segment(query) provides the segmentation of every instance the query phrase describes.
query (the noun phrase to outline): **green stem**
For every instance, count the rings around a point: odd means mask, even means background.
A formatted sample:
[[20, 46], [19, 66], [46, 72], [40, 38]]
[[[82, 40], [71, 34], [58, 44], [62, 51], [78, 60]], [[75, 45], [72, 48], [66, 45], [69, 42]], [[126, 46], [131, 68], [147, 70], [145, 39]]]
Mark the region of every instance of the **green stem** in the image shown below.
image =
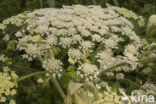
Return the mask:
[[39, 71], [35, 69], [30, 67], [25, 67], [17, 65], [10, 65], [13, 67], [24, 69], [29, 70]]
[[149, 62], [154, 61], [156, 60], [156, 57], [154, 57], [150, 58], [140, 59], [138, 62], [142, 63], [147, 62], [151, 61]]
[[43, 8], [43, 0], [40, 0], [40, 8]]
[[127, 63], [122, 63], [115, 65], [106, 69], [99, 74], [99, 78], [100, 77], [107, 72], [119, 67], [127, 65]]
[[103, 45], [103, 43], [101, 43], [97, 48], [93, 54], [92, 54], [90, 58], [92, 62], [93, 63], [94, 63], [96, 59], [95, 56], [99, 51]]
[[48, 3], [51, 8], [54, 7], [55, 7], [55, 0], [48, 0]]
[[43, 62], [43, 60], [41, 56], [39, 55], [38, 54], [38, 59], [39, 59], [42, 64]]
[[131, 83], [137, 87], [142, 89], [142, 90], [146, 91], [147, 90], [143, 88], [138, 84], [126, 78], [124, 78], [125, 80]]
[[21, 81], [28, 78], [38, 75], [45, 74], [47, 72], [45, 71], [41, 71], [43, 72], [38, 72], [32, 73], [21, 77], [16, 81]]
[[65, 77], [74, 81], [75, 82], [79, 82], [81, 81], [72, 77], [68, 74], [62, 72], [61, 74]]
[[68, 49], [64, 49], [62, 54], [60, 58], [59, 59], [61, 60], [66, 56]]
[[52, 76], [51, 75], [51, 79], [55, 86], [62, 98], [64, 101], [66, 98], [66, 96], [63, 91], [57, 80]]
[[[128, 64], [129, 63], [122, 63], [118, 64], [114, 66], [108, 68], [103, 71], [99, 74], [99, 78], [101, 76], [107, 72], [112, 70], [118, 67], [124, 66]], [[152, 57], [154, 58], [141, 59], [139, 61], [137, 61], [141, 63], [145, 62], [152, 61], [156, 60], [156, 57]]]
[[[63, 91], [57, 80], [51, 75], [51, 79], [59, 93], [63, 99], [64, 101], [66, 98], [66, 96]], [[38, 54], [38, 59], [39, 59], [42, 64], [43, 62], [43, 60], [41, 56], [39, 55]]]
[[118, 7], [119, 7], [119, 2], [117, 0], [113, 0], [114, 5]]

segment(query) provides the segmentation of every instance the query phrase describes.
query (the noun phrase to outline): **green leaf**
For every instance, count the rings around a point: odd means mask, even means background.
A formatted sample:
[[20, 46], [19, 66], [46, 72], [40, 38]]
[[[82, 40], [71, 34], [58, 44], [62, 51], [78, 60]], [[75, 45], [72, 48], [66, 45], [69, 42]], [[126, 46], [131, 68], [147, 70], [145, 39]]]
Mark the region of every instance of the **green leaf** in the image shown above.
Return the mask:
[[87, 104], [85, 100], [80, 97], [76, 92], [74, 95], [75, 99], [75, 103], [78, 104]]
[[50, 7], [55, 7], [55, 0], [48, 0], [48, 3]]
[[145, 4], [142, 12], [144, 13], [149, 12], [150, 12], [152, 8], [152, 4]]
[[70, 81], [68, 86], [68, 90], [71, 96], [74, 95], [74, 94], [77, 90], [83, 86], [83, 84], [81, 83], [75, 83], [71, 81]]
[[120, 87], [120, 86], [119, 82], [115, 82], [112, 87], [113, 92], [117, 92]]

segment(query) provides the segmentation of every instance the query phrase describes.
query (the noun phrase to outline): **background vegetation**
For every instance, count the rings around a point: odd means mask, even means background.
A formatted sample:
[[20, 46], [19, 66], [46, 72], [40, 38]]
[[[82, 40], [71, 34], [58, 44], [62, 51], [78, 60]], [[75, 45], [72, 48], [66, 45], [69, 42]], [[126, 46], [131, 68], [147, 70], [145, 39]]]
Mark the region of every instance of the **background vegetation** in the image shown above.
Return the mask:
[[85, 5], [99, 5], [103, 7], [105, 7], [105, 4], [108, 3], [121, 7], [126, 7], [128, 9], [132, 10], [136, 13], [140, 15], [143, 15], [146, 19], [152, 14], [156, 13], [156, 0], [1, 0], [0, 3], [0, 22], [6, 18], [10, 17], [11, 16], [15, 15], [24, 11], [37, 9], [40, 8], [56, 7], [59, 8], [63, 6], [64, 5], [82, 4]]

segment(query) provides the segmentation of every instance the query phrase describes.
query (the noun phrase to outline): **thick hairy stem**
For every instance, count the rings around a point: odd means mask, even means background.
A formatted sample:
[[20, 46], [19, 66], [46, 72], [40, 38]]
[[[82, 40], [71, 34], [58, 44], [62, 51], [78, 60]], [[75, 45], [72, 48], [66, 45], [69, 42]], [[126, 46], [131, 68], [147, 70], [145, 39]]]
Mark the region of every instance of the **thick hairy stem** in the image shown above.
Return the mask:
[[43, 72], [38, 72], [32, 73], [21, 77], [16, 81], [21, 81], [34, 76], [44, 74], [47, 72], [45, 71], [41, 71]]
[[55, 86], [62, 98], [64, 101], [66, 98], [66, 96], [63, 91], [57, 80], [52, 76], [51, 75], [51, 79]]
[[147, 90], [143, 88], [138, 84], [130, 80], [131, 79], [124, 78], [125, 80], [139, 88], [140, 88], [145, 91]]
[[99, 74], [99, 78], [100, 77], [104, 74], [116, 68], [127, 65], [127, 63], [122, 63], [115, 65], [106, 69]]
[[[46, 74], [46, 71], [43, 71], [39, 72], [35, 72], [21, 77], [16, 81], [21, 81], [29, 78], [37, 75]], [[80, 81], [74, 78], [67, 74], [62, 72], [61, 74], [65, 77], [76, 82], [80, 82]]]
[[[51, 79], [56, 88], [63, 99], [64, 101], [66, 98], [66, 96], [58, 82], [51, 74]], [[41, 56], [39, 55], [38, 54], [38, 59], [39, 59], [42, 64], [43, 62], [43, 60]]]
[[149, 62], [154, 61], [156, 61], [156, 57], [150, 57], [152, 58], [148, 58], [140, 59], [138, 62], [142, 63], [147, 62], [151, 61]]
[[[99, 74], [99, 77], [106, 73], [107, 72], [108, 72], [116, 68], [123, 66], [128, 65], [128, 63], [122, 63], [115, 65], [106, 69]], [[140, 59], [138, 62], [142, 63], [150, 61], [155, 61], [156, 59], [156, 57], [151, 57], [153, 58]]]
[[90, 58], [93, 64], [96, 60], [95, 55], [97, 54], [103, 45], [103, 43], [101, 43], [97, 48], [93, 54], [92, 54]]
[[66, 56], [68, 49], [64, 49], [66, 50], [63, 50], [63, 52], [60, 58], [59, 59], [61, 60]]

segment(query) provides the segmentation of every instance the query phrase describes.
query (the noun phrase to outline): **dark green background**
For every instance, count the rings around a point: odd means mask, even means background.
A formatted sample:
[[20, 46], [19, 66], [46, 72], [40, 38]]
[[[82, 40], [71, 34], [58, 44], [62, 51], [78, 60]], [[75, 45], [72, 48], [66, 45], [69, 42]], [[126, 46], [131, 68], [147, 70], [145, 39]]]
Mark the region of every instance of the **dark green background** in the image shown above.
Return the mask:
[[0, 0], [0, 22], [6, 18], [7, 18], [14, 15], [18, 14], [24, 11], [37, 9], [40, 8], [55, 7], [59, 8], [63, 6], [62, 5], [82, 4], [85, 5], [99, 5], [103, 7], [105, 7], [105, 4], [108, 3], [121, 7], [124, 7], [134, 11], [135, 12], [140, 15], [142, 15], [146, 18], [147, 18], [152, 14], [156, 13], [156, 0]]

